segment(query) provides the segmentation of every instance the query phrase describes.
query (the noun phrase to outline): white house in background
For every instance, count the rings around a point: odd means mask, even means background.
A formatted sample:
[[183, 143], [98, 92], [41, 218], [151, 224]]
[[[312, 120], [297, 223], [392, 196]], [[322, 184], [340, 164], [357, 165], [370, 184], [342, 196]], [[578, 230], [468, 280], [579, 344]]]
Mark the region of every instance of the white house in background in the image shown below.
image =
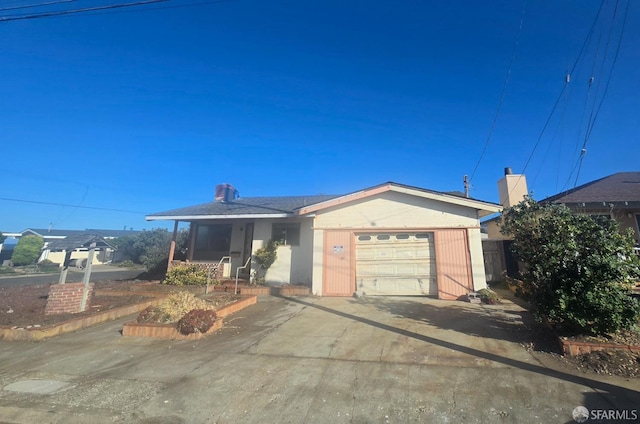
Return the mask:
[[[190, 237], [187, 262], [198, 264], [212, 264], [230, 256], [230, 263], [225, 266], [224, 275], [230, 276], [270, 240], [280, 241], [276, 261], [265, 275], [266, 284], [304, 284], [310, 286], [314, 295], [331, 296], [350, 296], [356, 293], [368, 295], [425, 295], [448, 299], [456, 299], [486, 286], [480, 230], [480, 218], [501, 210], [500, 205], [464, 197], [463, 193], [441, 192], [390, 182], [344, 195], [322, 195], [238, 198], [236, 189], [227, 184], [217, 186], [213, 202], [147, 215], [146, 220], [174, 220], [174, 241], [179, 222], [190, 222]], [[171, 253], [168, 266], [176, 265]]]

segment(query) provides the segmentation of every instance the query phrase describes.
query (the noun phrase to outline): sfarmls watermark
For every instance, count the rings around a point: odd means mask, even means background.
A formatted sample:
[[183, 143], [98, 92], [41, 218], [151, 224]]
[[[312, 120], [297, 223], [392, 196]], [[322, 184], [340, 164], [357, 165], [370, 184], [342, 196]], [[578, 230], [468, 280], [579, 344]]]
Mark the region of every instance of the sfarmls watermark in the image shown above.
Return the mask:
[[590, 419], [593, 420], [601, 420], [634, 421], [638, 420], [638, 411], [634, 409], [632, 410], [597, 409], [588, 410], [585, 406], [579, 406], [573, 409], [572, 415], [574, 420], [579, 423], [583, 423]]

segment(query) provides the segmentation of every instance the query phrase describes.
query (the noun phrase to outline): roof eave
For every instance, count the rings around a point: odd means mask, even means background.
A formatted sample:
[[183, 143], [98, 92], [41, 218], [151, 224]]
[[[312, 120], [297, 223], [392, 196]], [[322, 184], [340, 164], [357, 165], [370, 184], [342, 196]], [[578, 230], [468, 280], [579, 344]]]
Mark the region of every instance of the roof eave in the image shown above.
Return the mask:
[[341, 205], [388, 191], [393, 191], [425, 198], [449, 203], [472, 208], [478, 210], [479, 216], [481, 217], [502, 211], [502, 205], [466, 198], [460, 197], [448, 194], [412, 188], [392, 183], [387, 183], [369, 189], [363, 190], [303, 208], [298, 211], [302, 215], [306, 215], [324, 209]]
[[150, 215], [145, 217], [146, 221], [159, 221], [163, 220], [184, 221], [220, 220], [225, 219], [258, 219], [281, 218], [289, 218], [297, 215], [290, 213], [281, 213], [279, 214], [236, 214], [214, 215]]

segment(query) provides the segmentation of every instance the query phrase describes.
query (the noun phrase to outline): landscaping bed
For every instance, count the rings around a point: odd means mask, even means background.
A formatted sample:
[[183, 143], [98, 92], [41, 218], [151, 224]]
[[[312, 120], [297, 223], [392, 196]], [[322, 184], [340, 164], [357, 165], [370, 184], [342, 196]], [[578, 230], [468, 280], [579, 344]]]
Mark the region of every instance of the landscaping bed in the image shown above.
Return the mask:
[[[578, 370], [586, 373], [612, 375], [630, 378], [640, 378], [640, 333], [627, 331], [612, 335], [604, 336], [560, 336], [549, 327], [538, 323], [534, 323], [532, 317], [528, 321], [530, 343], [526, 344], [527, 349], [554, 359], [561, 367], [573, 370]], [[521, 298], [515, 297], [513, 293], [505, 289], [496, 288], [495, 291], [503, 298], [508, 299], [527, 309], [531, 306]], [[568, 345], [581, 346], [589, 345], [589, 349], [580, 350], [576, 349], [572, 354], [568, 349]]]
[[[0, 326], [7, 327], [25, 327], [32, 326], [44, 327], [59, 324], [74, 319], [82, 318], [94, 315], [110, 310], [140, 303], [154, 299], [147, 293], [130, 291], [135, 282], [106, 282], [104, 283], [95, 283], [93, 296], [88, 310], [84, 312], [69, 314], [45, 315], [45, 308], [51, 285], [16, 286], [0, 288]], [[123, 296], [119, 291], [126, 291], [129, 293]]]
[[[141, 312], [136, 320], [126, 323], [123, 328], [123, 335], [127, 336], [168, 339], [189, 340], [199, 339], [220, 329], [223, 324], [223, 318], [257, 302], [257, 295], [237, 295], [226, 293], [218, 293], [212, 295], [200, 296], [199, 299], [209, 304], [207, 306], [213, 314], [208, 318], [205, 309], [192, 310], [177, 321], [177, 317], [183, 315], [182, 312], [172, 318], [166, 311], [167, 306], [159, 305], [155, 307], [150, 307]], [[200, 323], [210, 320], [203, 330], [191, 328], [188, 332], [180, 331], [181, 322], [189, 315], [200, 315]]]

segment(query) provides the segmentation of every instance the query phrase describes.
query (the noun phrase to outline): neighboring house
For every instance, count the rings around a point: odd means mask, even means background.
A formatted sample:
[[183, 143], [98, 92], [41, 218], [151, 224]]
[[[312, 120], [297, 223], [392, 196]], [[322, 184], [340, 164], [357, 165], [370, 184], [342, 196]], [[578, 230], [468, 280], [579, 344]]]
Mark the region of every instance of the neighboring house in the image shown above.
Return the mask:
[[543, 203], [552, 203], [563, 204], [575, 213], [598, 216], [607, 216], [617, 221], [623, 231], [629, 228], [633, 230], [636, 243], [640, 242], [640, 172], [620, 172], [582, 185], [539, 201]]
[[[606, 216], [617, 221], [623, 231], [629, 228], [633, 230], [636, 243], [640, 242], [640, 172], [619, 172], [546, 198], [538, 202], [562, 204], [578, 214]], [[498, 281], [501, 275], [500, 270], [505, 271], [513, 277], [517, 271], [517, 264], [514, 271], [514, 261], [510, 257], [509, 242], [505, 236], [500, 233], [498, 223], [501, 216], [496, 216], [482, 223], [488, 235], [488, 240], [483, 241], [487, 276], [487, 281]], [[498, 182], [502, 206], [507, 208], [516, 204], [527, 194], [525, 175], [509, 175], [505, 172], [505, 177]], [[514, 190], [504, 188], [509, 184], [513, 185], [517, 180], [519, 186]], [[502, 193], [507, 194], [504, 198]]]
[[[47, 259], [62, 266], [65, 258], [66, 251], [58, 249], [49, 249], [50, 243], [70, 238], [83, 237], [87, 235], [97, 236], [109, 240], [124, 236], [137, 234], [141, 231], [125, 230], [111, 230], [97, 229], [75, 230], [49, 229], [38, 229], [28, 228], [21, 232], [20, 236], [35, 235], [43, 238], [45, 245], [38, 261], [39, 262]], [[107, 247], [101, 247], [97, 249], [97, 254], [93, 261], [94, 264], [101, 264], [110, 262], [114, 253], [114, 249], [109, 246]], [[80, 265], [83, 259], [87, 259], [89, 252], [89, 247], [75, 248], [70, 258]]]
[[[253, 254], [270, 240], [278, 240], [281, 244], [277, 249], [277, 259], [265, 275], [266, 284], [308, 284], [315, 295], [334, 296], [350, 296], [356, 293], [368, 295], [428, 295], [446, 299], [455, 299], [486, 286], [480, 232], [480, 218], [499, 211], [499, 205], [462, 196], [389, 182], [346, 195], [330, 195], [236, 198], [238, 192], [230, 185], [217, 186], [214, 202], [148, 215], [147, 220], [175, 220], [174, 241], [179, 222], [190, 222], [190, 240], [187, 255], [189, 263], [210, 264], [231, 258], [223, 274], [234, 277], [238, 268], [251, 260]], [[170, 253], [169, 266], [176, 265]]]

